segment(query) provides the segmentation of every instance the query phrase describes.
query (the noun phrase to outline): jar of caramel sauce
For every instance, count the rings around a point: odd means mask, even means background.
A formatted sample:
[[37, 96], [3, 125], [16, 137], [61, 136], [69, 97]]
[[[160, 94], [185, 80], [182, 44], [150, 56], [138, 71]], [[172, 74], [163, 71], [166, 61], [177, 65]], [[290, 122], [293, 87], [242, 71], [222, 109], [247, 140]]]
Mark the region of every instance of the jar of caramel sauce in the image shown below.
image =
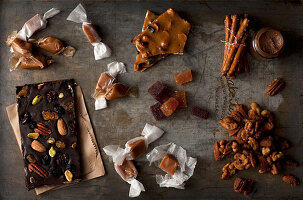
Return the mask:
[[284, 47], [284, 39], [281, 33], [281, 32], [271, 28], [261, 28], [255, 35], [252, 39], [251, 42], [251, 52], [255, 57], [263, 59], [269, 59], [278, 57], [282, 52]]

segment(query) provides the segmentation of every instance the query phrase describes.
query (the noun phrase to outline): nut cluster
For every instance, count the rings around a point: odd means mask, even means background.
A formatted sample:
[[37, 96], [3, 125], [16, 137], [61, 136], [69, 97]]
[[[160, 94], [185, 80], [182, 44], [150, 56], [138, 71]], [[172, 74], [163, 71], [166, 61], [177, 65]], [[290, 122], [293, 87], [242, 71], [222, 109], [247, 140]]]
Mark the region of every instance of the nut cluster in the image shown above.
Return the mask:
[[271, 133], [274, 127], [274, 118], [271, 112], [267, 110], [262, 110], [260, 106], [254, 102], [251, 105], [249, 111], [243, 104], [237, 104], [234, 111], [227, 117], [223, 118], [220, 122], [221, 126], [229, 131], [229, 136], [234, 137], [234, 140], [227, 141], [223, 140], [214, 144], [214, 156], [215, 160], [220, 160], [229, 155], [233, 155], [233, 161], [226, 164], [222, 170], [222, 179], [228, 179], [230, 178], [239, 171], [247, 169], [259, 167], [259, 173], [265, 173], [269, 172], [275, 175], [280, 173], [282, 163], [295, 167], [299, 165], [297, 162], [285, 156], [285, 152], [290, 146], [289, 142], [284, 138], [278, 136]]

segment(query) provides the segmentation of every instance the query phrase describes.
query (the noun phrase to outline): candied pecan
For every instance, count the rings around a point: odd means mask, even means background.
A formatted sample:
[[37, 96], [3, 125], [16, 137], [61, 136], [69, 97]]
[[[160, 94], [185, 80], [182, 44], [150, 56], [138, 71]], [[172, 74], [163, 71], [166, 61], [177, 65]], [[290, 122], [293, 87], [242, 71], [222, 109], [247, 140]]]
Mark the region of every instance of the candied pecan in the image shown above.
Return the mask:
[[285, 155], [281, 152], [277, 153], [279, 152], [273, 152], [270, 156], [274, 162], [283, 157]]
[[286, 183], [291, 184], [289, 185], [295, 186], [300, 184], [298, 179], [292, 175], [287, 175], [283, 176], [282, 180]]
[[267, 137], [261, 140], [260, 142], [260, 146], [265, 147], [271, 147], [273, 144], [273, 139], [270, 135], [269, 137]]
[[240, 112], [236, 111], [232, 111], [230, 114], [230, 117], [235, 121], [239, 123], [241, 123], [243, 121], [243, 117]]
[[243, 141], [244, 141], [245, 144], [247, 142], [250, 135], [248, 131], [247, 133], [247, 130], [243, 129], [240, 131], [239, 130], [237, 137], [239, 134], [240, 139]]
[[219, 150], [219, 143], [217, 142], [215, 142], [213, 147], [214, 155], [215, 160], [221, 160], [222, 158], [222, 154]]
[[248, 143], [252, 148], [254, 151], [257, 151], [259, 146], [257, 142], [253, 137], [249, 137], [248, 139]]
[[270, 121], [269, 121], [265, 123], [264, 126], [261, 127], [261, 131], [264, 132], [271, 131], [274, 127], [274, 123]]
[[269, 111], [267, 110], [263, 110], [261, 113], [261, 115], [266, 118], [268, 119], [266, 120], [273, 122], [274, 120], [273, 114]]
[[254, 121], [250, 120], [244, 119], [245, 124], [244, 128], [247, 133], [247, 134], [252, 135], [254, 134]]
[[257, 114], [257, 112], [251, 109], [248, 111], [248, 115], [250, 119], [257, 120], [261, 121], [263, 118], [261, 115]]
[[278, 77], [279, 78], [274, 79], [268, 86], [266, 90], [266, 94], [270, 96], [274, 96], [275, 95], [284, 88], [286, 84], [284, 80], [282, 78]]
[[259, 173], [265, 173], [271, 171], [271, 169], [268, 162], [267, 162], [266, 158], [262, 156], [258, 156], [259, 164], [260, 164], [259, 167], [260, 165]]
[[257, 162], [256, 158], [252, 152], [250, 152], [249, 156], [250, 162], [252, 167], [255, 168], [257, 166]]
[[239, 127], [233, 130], [230, 130], [229, 133], [230, 138], [231, 137], [237, 134], [241, 128], [242, 127]]
[[248, 110], [246, 106], [242, 104], [237, 104], [235, 107], [236, 110], [240, 113], [242, 113], [240, 114], [244, 117], [248, 116], [247, 115]]
[[270, 151], [271, 151], [269, 147], [262, 147], [261, 152], [263, 153], [261, 154], [265, 156], [269, 155]]
[[276, 165], [277, 164], [272, 164], [271, 167], [272, 167], [271, 172], [274, 176], [275, 175], [279, 174], [279, 171]]
[[249, 194], [251, 191], [253, 187], [253, 185], [255, 181], [250, 179], [238, 178], [237, 177], [234, 181], [234, 191], [238, 193], [243, 193], [245, 195]]
[[236, 172], [237, 170], [234, 165], [234, 164], [229, 162], [229, 163], [226, 164], [222, 169], [223, 174], [222, 174], [221, 178], [224, 179], [228, 179], [232, 177]]
[[250, 168], [251, 166], [250, 157], [249, 159], [250, 154], [245, 150], [244, 149], [242, 153], [237, 153], [234, 155], [234, 159], [233, 164], [234, 162], [234, 167], [239, 170], [242, 170]]
[[255, 133], [254, 136], [256, 139], [260, 139], [264, 134], [264, 132], [260, 131], [259, 131]]
[[261, 113], [261, 108], [256, 102], [252, 102], [250, 108], [251, 106], [251, 110], [252, 110], [258, 115], [262, 114]]
[[228, 130], [233, 130], [237, 128], [238, 126], [238, 124], [230, 117], [226, 117], [221, 120], [220, 121], [221, 126], [227, 129]]

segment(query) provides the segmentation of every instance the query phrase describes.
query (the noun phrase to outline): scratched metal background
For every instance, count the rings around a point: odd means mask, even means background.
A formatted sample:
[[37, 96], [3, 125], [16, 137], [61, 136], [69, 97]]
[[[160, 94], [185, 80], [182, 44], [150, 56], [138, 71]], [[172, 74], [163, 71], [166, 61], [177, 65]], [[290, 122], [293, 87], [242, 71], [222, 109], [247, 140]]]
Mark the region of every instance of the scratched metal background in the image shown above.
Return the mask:
[[[106, 155], [102, 154], [107, 176], [36, 196], [33, 191], [27, 193], [24, 183], [23, 161], [6, 115], [5, 107], [15, 102], [15, 85], [69, 78], [75, 78], [83, 90], [89, 112], [100, 148], [110, 144], [124, 144], [127, 140], [139, 135], [146, 122], [159, 126], [166, 131], [165, 135], [151, 146], [173, 142], [183, 146], [188, 151], [188, 155], [199, 158], [193, 177], [187, 182], [185, 190], [159, 188], [155, 181], [155, 174], [162, 172], [154, 166], [149, 167], [144, 156], [136, 163], [140, 173], [138, 178], [145, 186], [146, 190], [138, 199], [303, 199], [303, 185], [292, 187], [282, 182], [280, 175], [259, 175], [256, 168], [238, 173], [235, 177], [239, 176], [257, 180], [255, 192], [245, 197], [240, 194], [234, 193], [232, 188], [233, 180], [220, 180], [221, 170], [226, 161], [215, 162], [212, 155], [212, 146], [215, 140], [226, 138], [223, 129], [219, 127], [218, 120], [228, 112], [228, 104], [236, 102], [248, 104], [253, 101], [259, 102], [264, 107], [274, 111], [277, 122], [276, 133], [289, 139], [293, 146], [288, 153], [303, 164], [303, 137], [302, 133], [303, 121], [302, 63], [303, 51], [303, 1], [285, 1], [279, 2], [253, 0], [249, 1], [203, 1], [199, 2], [185, 1], [84, 1], [89, 18], [98, 28], [103, 37], [103, 41], [113, 49], [113, 56], [96, 62], [93, 58], [93, 49], [83, 34], [80, 25], [65, 20], [70, 12], [80, 2], [71, 0], [41, 1], [2, 0], [0, 4], [1, 30], [0, 39], [1, 43], [0, 66], [0, 115], [1, 119], [0, 160], [0, 199], [122, 199], [128, 197], [129, 185], [116, 174]], [[253, 30], [263, 26], [271, 26], [282, 31], [286, 39], [285, 54], [278, 59], [263, 61], [249, 57], [251, 72], [246, 75], [241, 75], [232, 83], [221, 77], [219, 72], [223, 54], [223, 44], [219, 41], [224, 39], [223, 22], [226, 13], [249, 13]], [[144, 73], [134, 73], [132, 69], [136, 54], [136, 50], [130, 42], [133, 37], [140, 33], [146, 9], [161, 13], [171, 6], [192, 23], [192, 27], [184, 56], [172, 55]], [[7, 35], [13, 30], [20, 29], [25, 21], [37, 13], [42, 13], [52, 7], [58, 7], [62, 12], [49, 21], [47, 29], [39, 32], [35, 37], [50, 35], [61, 39], [78, 50], [72, 60], [61, 56], [54, 56], [56, 63], [41, 71], [19, 70], [9, 72], [8, 67], [9, 49], [4, 44]], [[148, 107], [156, 102], [147, 92], [147, 88], [158, 79], [178, 89], [187, 90], [189, 106], [197, 105], [209, 109], [211, 113], [210, 119], [202, 120], [190, 115], [190, 109], [179, 111], [169, 118], [159, 122], [154, 121]], [[101, 72], [105, 71], [107, 64], [113, 61], [121, 61], [127, 64], [128, 73], [118, 76], [122, 83], [139, 86], [139, 99], [126, 98], [109, 102], [109, 109], [94, 112], [94, 101], [90, 96]], [[275, 97], [269, 97], [264, 94], [264, 90], [268, 83], [277, 76], [283, 77], [287, 83], [285, 90]], [[194, 82], [182, 86], [176, 86], [173, 81], [174, 74], [182, 71], [190, 67], [194, 72]], [[285, 172], [293, 173], [303, 181], [303, 171], [301, 166], [297, 168], [285, 168]]]

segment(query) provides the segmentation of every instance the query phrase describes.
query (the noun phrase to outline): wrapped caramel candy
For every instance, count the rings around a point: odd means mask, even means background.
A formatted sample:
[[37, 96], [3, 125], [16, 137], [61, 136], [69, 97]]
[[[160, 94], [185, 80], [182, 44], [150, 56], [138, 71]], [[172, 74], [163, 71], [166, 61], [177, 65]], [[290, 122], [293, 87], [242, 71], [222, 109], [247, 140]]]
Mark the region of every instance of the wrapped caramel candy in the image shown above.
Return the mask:
[[65, 47], [62, 41], [58, 39], [51, 36], [46, 36], [42, 38], [40, 38], [37, 40], [33, 39], [29, 39], [29, 41], [36, 44], [41, 48], [53, 54], [61, 54], [67, 57], [71, 57], [73, 56], [75, 52], [75, 48], [74, 48], [70, 46]]
[[67, 20], [72, 21], [76, 23], [82, 23], [82, 28], [88, 40], [94, 47], [94, 52], [95, 60], [104, 59], [102, 58], [110, 57], [111, 55], [111, 49], [105, 44], [101, 42], [101, 37], [100, 37], [92, 23], [88, 22], [86, 10], [84, 8], [80, 3], [70, 14], [67, 19]]
[[44, 55], [39, 52], [35, 52], [32, 57], [20, 57], [20, 61], [19, 66], [24, 69], [41, 69], [45, 67], [51, 63], [53, 59], [45, 57]]
[[186, 151], [182, 147], [177, 145], [173, 143], [168, 143], [168, 144], [155, 147], [151, 152], [146, 155], [146, 156], [150, 163], [150, 165], [153, 163], [167, 173], [165, 176], [156, 174], [156, 181], [160, 187], [173, 187], [179, 189], [184, 189], [185, 182], [193, 175], [196, 163], [197, 163], [197, 158], [187, 157]]
[[129, 140], [125, 145], [125, 149], [120, 148], [119, 145], [110, 145], [103, 148], [104, 152], [111, 157], [114, 163], [116, 171], [120, 175], [122, 179], [128, 182], [131, 186], [129, 196], [134, 197], [138, 196], [142, 190], [145, 191], [143, 185], [139, 182], [135, 180], [137, 175], [137, 171], [132, 161], [137, 158], [141, 155], [146, 152], [148, 145], [153, 142], [159, 138], [163, 135], [164, 131], [155, 126], [149, 125], [151, 124], [146, 124], [141, 134], [142, 136]]
[[12, 41], [11, 46], [12, 48], [14, 53], [20, 56], [28, 57], [32, 56], [32, 44], [18, 38], [16, 38]]

